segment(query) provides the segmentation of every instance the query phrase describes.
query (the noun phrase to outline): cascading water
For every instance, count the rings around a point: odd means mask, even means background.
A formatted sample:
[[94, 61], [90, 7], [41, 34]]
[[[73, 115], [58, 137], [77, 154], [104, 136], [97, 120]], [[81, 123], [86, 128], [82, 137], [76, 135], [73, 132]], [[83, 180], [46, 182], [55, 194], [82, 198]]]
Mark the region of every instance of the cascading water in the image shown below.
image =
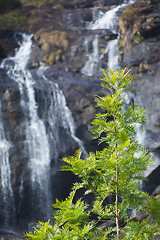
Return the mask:
[[[37, 105], [35, 99], [33, 86], [34, 82], [30, 73], [25, 68], [30, 55], [31, 48], [32, 42], [32, 35], [22, 34], [22, 43], [19, 42], [20, 47], [15, 56], [16, 57], [11, 57], [4, 60], [1, 67], [7, 69], [8, 75], [18, 83], [21, 96], [21, 105], [25, 116], [26, 112], [27, 114], [24, 125], [26, 138], [25, 142], [25, 146], [27, 151], [29, 155], [29, 168], [31, 169], [32, 197], [32, 202], [36, 199], [41, 207], [43, 202], [44, 206], [43, 208], [45, 212], [43, 214], [48, 215], [45, 217], [49, 217], [51, 200], [49, 194], [49, 176], [50, 166], [49, 145], [44, 123], [39, 117], [37, 111]], [[23, 188], [23, 181], [21, 187], [21, 193]], [[14, 63], [14, 67], [10, 63]]]
[[96, 35], [95, 37], [94, 35], [93, 44], [92, 42], [93, 47], [93, 51], [90, 55], [88, 52], [89, 39], [87, 37], [85, 40], [85, 46], [87, 54], [88, 60], [84, 66], [81, 71], [82, 74], [89, 76], [91, 76], [98, 71], [99, 60], [98, 43], [98, 35]]
[[[97, 75], [98, 70], [100, 70], [101, 66], [100, 61], [101, 63], [101, 60], [104, 56], [106, 53], [108, 56], [107, 69], [110, 69], [109, 68], [114, 70], [119, 69], [118, 59], [119, 55], [118, 44], [118, 36], [116, 39], [108, 41], [106, 47], [106, 48], [103, 54], [99, 54], [98, 49], [98, 36], [95, 37], [96, 41], [96, 45], [94, 39], [92, 44], [93, 48], [92, 53], [88, 53], [88, 49], [87, 45], [88, 41], [87, 42], [88, 36], [85, 41], [86, 51], [86, 52], [88, 56], [88, 59], [85, 64], [81, 71], [83, 75], [92, 76]], [[110, 30], [113, 34], [117, 34], [116, 29], [117, 22], [121, 14], [126, 7], [134, 3], [136, 1], [134, 0], [125, 0], [123, 4], [119, 5], [105, 13], [100, 12], [99, 16], [100, 16], [96, 21], [90, 22], [87, 28], [88, 29], [92, 30], [105, 29]]]
[[[49, 131], [55, 134], [52, 136], [50, 137], [54, 140], [55, 138], [55, 144], [53, 144], [56, 148], [56, 143], [60, 143], [59, 135], [57, 131], [56, 130], [58, 125], [64, 128], [66, 132], [70, 134], [77, 144], [80, 149], [81, 147], [82, 153], [82, 158], [84, 158], [85, 157], [87, 153], [85, 149], [81, 140], [75, 135], [76, 133], [76, 129], [73, 117], [72, 118], [72, 114], [70, 110], [67, 106], [65, 97], [62, 91], [59, 87], [58, 84], [52, 83], [50, 87], [51, 94], [53, 97], [52, 99], [51, 97], [50, 109], [49, 107], [48, 115], [49, 123], [51, 131]], [[38, 75], [47, 82], [49, 80], [45, 77], [44, 73], [47, 67], [45, 67], [41, 62], [41, 66], [38, 70]], [[55, 159], [58, 159], [58, 157], [55, 157]]]
[[[9, 148], [11, 147], [9, 141], [6, 140], [5, 132], [3, 124], [3, 118], [1, 102], [0, 103], [0, 157], [1, 165], [0, 163], [1, 179], [2, 199], [3, 204], [4, 218], [4, 225], [6, 228], [10, 224], [12, 225], [14, 221], [15, 214], [14, 201], [14, 197], [11, 182], [11, 171], [9, 161]], [[12, 215], [12, 218], [10, 218], [10, 215]]]
[[[29, 70], [26, 69], [27, 63], [29, 59], [32, 45], [32, 35], [22, 34], [16, 34], [15, 36], [20, 46], [14, 57], [8, 57], [2, 61], [1, 68], [6, 69], [8, 76], [18, 85], [20, 96], [20, 103], [23, 119], [20, 125], [22, 142], [18, 143], [23, 150], [24, 156], [20, 176], [14, 176], [18, 178], [19, 186], [18, 194], [16, 192], [16, 208], [14, 205], [14, 198], [12, 182], [13, 182], [9, 158], [9, 153], [10, 143], [6, 140], [2, 121], [3, 115], [2, 111], [0, 111], [0, 152], [2, 161], [1, 168], [1, 189], [5, 208], [4, 208], [6, 223], [3, 227], [12, 227], [7, 220], [15, 217], [13, 212], [15, 211], [18, 219], [15, 220], [15, 223], [25, 221], [21, 218], [27, 218], [27, 213], [30, 216], [28, 222], [42, 220], [47, 220], [51, 215], [51, 205], [53, 202], [54, 189], [51, 189], [51, 175], [56, 174], [59, 169], [58, 158], [60, 149], [62, 153], [65, 145], [65, 139], [70, 139], [77, 144], [77, 147], [81, 147], [84, 155], [86, 153], [82, 143], [75, 135], [75, 127], [72, 115], [69, 109], [66, 105], [66, 101], [62, 91], [59, 89], [58, 85], [51, 82], [44, 76], [43, 72], [46, 68], [42, 67], [38, 70], [39, 78], [36, 83], [38, 88], [35, 91], [35, 82]], [[54, 173], [51, 169], [51, 165], [54, 165]], [[27, 184], [24, 175], [27, 176]], [[41, 97], [39, 97], [39, 92], [41, 93]]]

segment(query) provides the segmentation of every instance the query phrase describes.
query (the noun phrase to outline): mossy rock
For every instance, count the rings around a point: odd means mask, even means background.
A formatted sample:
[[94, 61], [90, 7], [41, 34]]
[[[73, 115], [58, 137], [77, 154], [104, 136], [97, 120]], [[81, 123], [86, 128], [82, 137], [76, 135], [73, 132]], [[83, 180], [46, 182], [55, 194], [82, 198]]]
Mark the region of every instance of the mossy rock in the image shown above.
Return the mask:
[[44, 55], [44, 60], [46, 63], [47, 64], [51, 65], [49, 66], [53, 65], [59, 61], [60, 61], [62, 54], [62, 50], [60, 49], [56, 51], [52, 51], [49, 55]]
[[44, 42], [41, 47], [42, 51], [46, 52], [50, 50], [50, 44], [48, 42]]
[[34, 40], [37, 42], [39, 40], [40, 36], [40, 31], [37, 31], [34, 35]]
[[48, 59], [48, 63], [49, 65], [53, 65], [55, 62], [55, 51], [52, 51], [49, 56]]
[[47, 43], [50, 45], [50, 49], [53, 49], [51, 48], [55, 47], [59, 49], [63, 49], [61, 50], [65, 51], [67, 50], [69, 46], [69, 42], [66, 38], [66, 34], [65, 32], [61, 32], [61, 31], [56, 30], [54, 31], [48, 33], [48, 32], [43, 33], [41, 37], [40, 41], [42, 44]]
[[49, 64], [48, 63], [48, 55], [44, 55], [43, 60], [44, 58], [45, 63]]

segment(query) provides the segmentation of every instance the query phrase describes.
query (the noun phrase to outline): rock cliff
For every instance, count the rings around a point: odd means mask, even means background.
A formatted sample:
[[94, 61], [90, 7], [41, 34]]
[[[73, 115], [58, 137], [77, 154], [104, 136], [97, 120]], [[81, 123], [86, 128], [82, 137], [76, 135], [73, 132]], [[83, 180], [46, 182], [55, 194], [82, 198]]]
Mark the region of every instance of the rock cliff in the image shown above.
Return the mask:
[[160, 184], [159, 170], [160, 158], [160, 88], [160, 8], [159, 1], [153, 0], [149, 1], [141, 0], [137, 0], [133, 5], [125, 9], [119, 20], [118, 28], [120, 33], [120, 38], [119, 43], [121, 54], [119, 59], [122, 67], [127, 67], [131, 70], [131, 74], [134, 74], [134, 80], [132, 84], [132, 96], [135, 102], [139, 104], [140, 106], [145, 108], [148, 118], [144, 129], [140, 130], [142, 136], [142, 141], [145, 147], [149, 150], [149, 154], [155, 158], [157, 162], [146, 174], [147, 177], [149, 174], [149, 181], [145, 184], [144, 189], [152, 193], [156, 185]]

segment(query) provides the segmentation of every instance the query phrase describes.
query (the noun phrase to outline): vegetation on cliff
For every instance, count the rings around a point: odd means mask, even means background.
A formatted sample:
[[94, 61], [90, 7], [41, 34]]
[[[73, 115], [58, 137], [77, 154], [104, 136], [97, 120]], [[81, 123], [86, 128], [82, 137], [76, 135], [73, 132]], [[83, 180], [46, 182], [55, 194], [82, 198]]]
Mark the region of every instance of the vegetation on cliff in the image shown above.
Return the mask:
[[[136, 123], [145, 124], [146, 117], [144, 109], [139, 108], [136, 104], [132, 104], [125, 110], [123, 106], [124, 101], [123, 96], [130, 90], [125, 86], [131, 83], [131, 76], [125, 73], [125, 69], [121, 72], [114, 72], [110, 70], [110, 72], [103, 70], [104, 75], [102, 87], [108, 89], [110, 94], [104, 97], [97, 96], [97, 106], [104, 109], [105, 113], [96, 115], [96, 118], [92, 122], [91, 132], [94, 139], [99, 138], [99, 143], [103, 143], [105, 146], [102, 151], [93, 152], [88, 154], [85, 160], [81, 160], [81, 150], [77, 151], [74, 156], [63, 159], [67, 164], [62, 167], [62, 171], [71, 171], [76, 175], [80, 177], [81, 181], [74, 184], [72, 191], [67, 199], [61, 202], [57, 200], [53, 207], [57, 209], [54, 213], [54, 226], [50, 225], [49, 221], [45, 223], [40, 222], [34, 229], [34, 233], [26, 233], [27, 239], [37, 239], [41, 240], [52, 239], [99, 239], [103, 240], [108, 239], [151, 239], [158, 234], [160, 234], [160, 221], [159, 217], [160, 209], [160, 198], [150, 197], [147, 193], [140, 190], [139, 182], [144, 180], [143, 173], [152, 162], [147, 153], [142, 147], [136, 139], [136, 131], [135, 129]], [[92, 194], [94, 197], [91, 205], [86, 204], [81, 198], [75, 201], [76, 193], [79, 189], [86, 189], [85, 195]], [[147, 212], [147, 218], [141, 223], [138, 221], [132, 221], [134, 217], [128, 213], [128, 209], [136, 209], [136, 212]]]

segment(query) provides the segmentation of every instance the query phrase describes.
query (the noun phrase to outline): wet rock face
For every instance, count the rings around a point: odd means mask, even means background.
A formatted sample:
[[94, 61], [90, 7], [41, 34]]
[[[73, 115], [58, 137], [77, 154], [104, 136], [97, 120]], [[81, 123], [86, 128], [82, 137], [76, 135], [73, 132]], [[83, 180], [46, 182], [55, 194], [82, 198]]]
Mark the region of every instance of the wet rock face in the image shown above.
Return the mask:
[[147, 121], [145, 125], [145, 129], [144, 146], [149, 149], [149, 154], [157, 160], [157, 163], [150, 170], [145, 173], [147, 177], [149, 174], [149, 181], [144, 185], [144, 189], [152, 193], [154, 189], [159, 183], [159, 177], [158, 170], [160, 162], [159, 144], [160, 140], [160, 83], [159, 78], [160, 70], [160, 46], [159, 42], [160, 38], [160, 26], [159, 3], [155, 0], [153, 1], [137, 0], [134, 5], [127, 8], [122, 15], [119, 21], [119, 29], [121, 36], [119, 41], [119, 45], [121, 49], [122, 53], [120, 60], [122, 67], [128, 67], [135, 76], [134, 77], [135, 79], [132, 84], [132, 92], [136, 103], [145, 108], [147, 113], [148, 117]]

